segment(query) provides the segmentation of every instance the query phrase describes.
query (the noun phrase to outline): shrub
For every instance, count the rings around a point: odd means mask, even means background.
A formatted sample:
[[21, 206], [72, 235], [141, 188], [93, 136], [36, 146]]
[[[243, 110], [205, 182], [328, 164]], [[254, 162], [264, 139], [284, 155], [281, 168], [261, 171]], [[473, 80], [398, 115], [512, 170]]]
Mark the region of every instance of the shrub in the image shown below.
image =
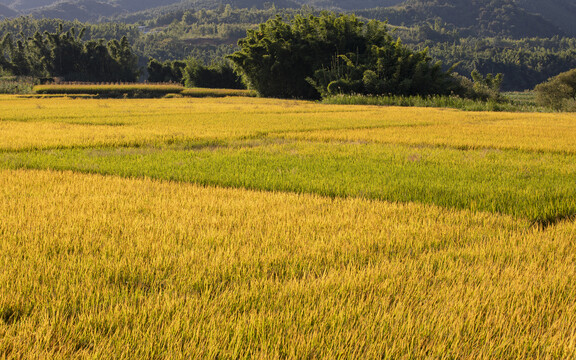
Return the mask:
[[209, 66], [205, 66], [196, 59], [190, 57], [187, 61], [183, 70], [183, 76], [184, 82], [187, 87], [214, 88], [235, 89], [245, 89], [246, 87], [242, 81], [241, 77], [236, 73], [231, 65], [226, 62], [213, 64]]
[[558, 110], [572, 111], [576, 110], [576, 69], [574, 69], [560, 74], [555, 77], [548, 79], [547, 81], [536, 86], [534, 90], [536, 95], [536, 101], [539, 105], [549, 107]]
[[31, 93], [34, 85], [33, 79], [29, 77], [6, 76], [4, 77], [0, 77], [0, 94], [24, 94]]

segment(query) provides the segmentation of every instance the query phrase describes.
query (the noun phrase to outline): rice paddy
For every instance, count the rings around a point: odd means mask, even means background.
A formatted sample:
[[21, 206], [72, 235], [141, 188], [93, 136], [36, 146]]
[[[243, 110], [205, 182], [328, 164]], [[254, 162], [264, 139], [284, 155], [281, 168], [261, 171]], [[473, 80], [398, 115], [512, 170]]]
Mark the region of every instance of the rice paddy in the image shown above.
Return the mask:
[[576, 356], [576, 166], [576, 116], [568, 114], [480, 113], [435, 109], [335, 105], [253, 98], [91, 99], [31, 98], [0, 97], [0, 346], [0, 358], [213, 358], [236, 359], [365, 358], [369, 359], [450, 358], [571, 358]]

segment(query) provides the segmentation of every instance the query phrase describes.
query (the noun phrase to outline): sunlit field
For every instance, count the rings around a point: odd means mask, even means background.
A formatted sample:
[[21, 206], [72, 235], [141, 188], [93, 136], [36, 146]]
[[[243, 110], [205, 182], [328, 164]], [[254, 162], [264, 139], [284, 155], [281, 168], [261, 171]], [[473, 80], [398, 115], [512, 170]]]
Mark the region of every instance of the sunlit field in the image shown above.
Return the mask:
[[411, 358], [506, 359], [576, 358], [576, 114], [480, 113], [435, 109], [334, 105], [254, 98], [90, 99], [28, 99], [5, 96], [0, 102], [0, 358], [277, 359], [326, 358], [407, 359]]

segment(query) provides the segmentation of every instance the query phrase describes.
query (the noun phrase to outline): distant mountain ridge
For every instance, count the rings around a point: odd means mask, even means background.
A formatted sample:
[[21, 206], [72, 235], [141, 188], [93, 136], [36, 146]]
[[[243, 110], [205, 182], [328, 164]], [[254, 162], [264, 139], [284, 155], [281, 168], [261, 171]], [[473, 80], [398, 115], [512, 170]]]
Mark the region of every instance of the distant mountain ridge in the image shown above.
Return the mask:
[[[529, 0], [408, 0], [394, 7], [374, 9], [370, 11], [361, 11], [362, 14], [371, 14], [382, 21], [388, 19], [393, 24], [405, 24], [409, 25], [439, 22], [460, 29], [468, 30], [468, 35], [485, 36], [503, 35], [515, 38], [538, 37], [551, 37], [555, 35], [569, 35], [576, 36], [576, 31], [571, 31], [571, 27], [563, 27], [559, 24], [540, 15], [541, 11], [561, 2], [572, 2], [576, 0], [549, 0], [530, 3], [532, 12], [523, 8], [523, 4], [528, 4]], [[571, 15], [572, 17], [576, 16], [576, 6]]]
[[338, 11], [359, 11], [362, 15], [383, 20], [389, 19], [391, 24], [404, 24], [409, 26], [437, 21], [482, 36], [503, 35], [517, 38], [522, 37], [550, 37], [556, 35], [576, 36], [576, 0], [394, 0], [170, 0], [0, 0], [0, 18], [29, 14], [37, 17], [60, 18], [68, 20], [97, 21], [103, 18], [112, 18], [120, 15], [157, 8], [174, 6], [194, 8], [215, 8], [224, 4], [230, 4], [234, 7], [243, 8], [259, 8], [268, 7], [273, 4], [278, 8], [298, 8], [304, 5]]
[[18, 13], [12, 9], [2, 4], [0, 4], [0, 19], [13, 17], [18, 15]]
[[545, 1], [541, 0], [516, 0], [517, 4], [528, 12], [540, 14], [545, 19], [555, 24], [572, 36], [576, 36], [576, 0], [549, 0]]

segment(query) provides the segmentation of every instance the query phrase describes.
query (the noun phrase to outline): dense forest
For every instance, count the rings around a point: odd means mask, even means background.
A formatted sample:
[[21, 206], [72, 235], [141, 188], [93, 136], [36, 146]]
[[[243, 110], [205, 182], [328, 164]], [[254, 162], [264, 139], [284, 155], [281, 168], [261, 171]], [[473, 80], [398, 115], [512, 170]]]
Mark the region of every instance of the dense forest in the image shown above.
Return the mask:
[[61, 24], [57, 31], [52, 33], [46, 32], [42, 33], [38, 32], [26, 39], [14, 39], [11, 33], [7, 33], [0, 42], [0, 69], [4, 72], [12, 75], [33, 77], [38, 79], [59, 78], [71, 81], [97, 81], [132, 82], [138, 80], [140, 73], [138, 66], [138, 60], [125, 36], [118, 40], [114, 39], [107, 42], [103, 40], [95, 40], [83, 41], [84, 29], [78, 30], [74, 28], [64, 31]]
[[[352, 11], [363, 21], [371, 19], [388, 20], [387, 28], [393, 37], [415, 52], [427, 51], [433, 62], [441, 61], [443, 70], [453, 69], [461, 75], [470, 77], [473, 70], [483, 74], [504, 74], [502, 90], [520, 90], [529, 89], [551, 77], [576, 67], [576, 28], [570, 20], [576, 13], [576, 3], [572, 0], [552, 0], [545, 2], [526, 0], [437, 0], [429, 1], [367, 0], [354, 2], [338, 0], [280, 1], [230, 0], [228, 5], [209, 0], [165, 1], [95, 1], [87, 0], [68, 2], [44, 0], [0, 0], [0, 13], [8, 18], [0, 22], [0, 38], [9, 34], [15, 46], [20, 42], [25, 45], [35, 34], [56, 33], [62, 24], [64, 33], [73, 28], [84, 29], [83, 37], [85, 41], [101, 41], [105, 44], [112, 40], [120, 41], [124, 36], [137, 57], [142, 79], [146, 79], [147, 64], [153, 59], [161, 63], [193, 59], [207, 67], [226, 64], [225, 58], [239, 49], [238, 41], [246, 36], [246, 31], [279, 15], [288, 20], [296, 16], [319, 15], [322, 8], [343, 12]], [[53, 19], [77, 15], [75, 8], [82, 8], [90, 15], [87, 21]], [[61, 16], [52, 12], [62, 8]]]

